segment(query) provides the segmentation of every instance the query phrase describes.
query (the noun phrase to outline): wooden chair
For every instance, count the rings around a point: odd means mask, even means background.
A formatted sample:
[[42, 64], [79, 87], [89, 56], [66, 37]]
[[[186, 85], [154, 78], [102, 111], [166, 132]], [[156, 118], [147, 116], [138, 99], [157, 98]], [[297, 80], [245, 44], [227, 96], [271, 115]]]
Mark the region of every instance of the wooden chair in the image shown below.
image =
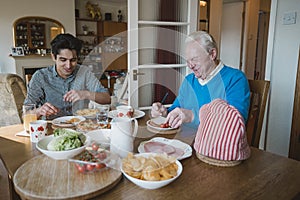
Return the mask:
[[25, 80], [26, 86], [28, 86], [30, 81], [32, 77], [32, 74], [26, 74], [25, 76]]
[[22, 106], [27, 94], [27, 89], [24, 80], [19, 76], [15, 74], [4, 73], [0, 73], [0, 95], [1, 99], [0, 104], [1, 113], [0, 118], [0, 127], [3, 126], [22, 123]]
[[247, 125], [246, 123], [247, 138], [249, 145], [258, 148], [260, 139], [263, 122], [268, 95], [269, 93], [270, 81], [260, 80], [249, 80], [250, 92], [251, 92], [250, 99], [250, 105]]

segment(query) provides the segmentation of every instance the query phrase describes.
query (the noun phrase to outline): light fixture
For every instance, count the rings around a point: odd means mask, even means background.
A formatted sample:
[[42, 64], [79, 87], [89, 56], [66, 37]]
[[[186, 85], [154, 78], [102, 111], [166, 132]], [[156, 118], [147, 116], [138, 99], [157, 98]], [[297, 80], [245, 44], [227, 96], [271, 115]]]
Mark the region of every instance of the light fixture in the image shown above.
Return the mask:
[[207, 3], [206, 1], [200, 1], [202, 0], [198, 1], [200, 2], [200, 6], [203, 7], [205, 7]]

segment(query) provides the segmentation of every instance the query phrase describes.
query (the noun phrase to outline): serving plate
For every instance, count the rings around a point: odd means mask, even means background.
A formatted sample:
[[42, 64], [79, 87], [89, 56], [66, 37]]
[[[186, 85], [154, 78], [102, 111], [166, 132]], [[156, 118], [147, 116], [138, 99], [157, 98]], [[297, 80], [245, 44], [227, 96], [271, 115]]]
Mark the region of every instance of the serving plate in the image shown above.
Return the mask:
[[[138, 152], [143, 153], [158, 153], [158, 152], [162, 153], [162, 152], [166, 153], [170, 156], [174, 156], [176, 159], [181, 160], [190, 157], [192, 154], [192, 150], [191, 146], [179, 140], [175, 139], [169, 139], [161, 137], [155, 137], [148, 141], [141, 142], [138, 148]], [[155, 146], [153, 147], [158, 147], [157, 149], [153, 149], [149, 150], [150, 149], [145, 148], [145, 145], [149, 144], [151, 143]], [[170, 151], [170, 147], [171, 145], [171, 149]], [[182, 150], [182, 154], [181, 152]]]
[[[53, 120], [52, 119], [52, 124], [58, 127], [62, 127], [66, 128], [75, 126], [82, 121], [83, 121], [86, 119], [82, 116], [63, 116], [65, 117], [60, 117]], [[75, 118], [79, 119], [80, 120], [75, 122], [71, 123], [73, 122], [70, 123], [70, 120], [74, 119]]]
[[[134, 110], [133, 118], [137, 119], [143, 117], [145, 114], [146, 113], [140, 110]], [[108, 113], [108, 117], [110, 118], [114, 118], [117, 117], [118, 111], [116, 110], [112, 110]]]

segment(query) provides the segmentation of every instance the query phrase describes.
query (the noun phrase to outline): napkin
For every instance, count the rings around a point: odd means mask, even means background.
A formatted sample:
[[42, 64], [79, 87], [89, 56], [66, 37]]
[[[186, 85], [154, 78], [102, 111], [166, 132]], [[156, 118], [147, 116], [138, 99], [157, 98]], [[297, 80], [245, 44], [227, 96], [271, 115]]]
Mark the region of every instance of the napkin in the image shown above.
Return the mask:
[[15, 136], [29, 137], [30, 137], [30, 134], [28, 133], [24, 130], [15, 134], [17, 135]]

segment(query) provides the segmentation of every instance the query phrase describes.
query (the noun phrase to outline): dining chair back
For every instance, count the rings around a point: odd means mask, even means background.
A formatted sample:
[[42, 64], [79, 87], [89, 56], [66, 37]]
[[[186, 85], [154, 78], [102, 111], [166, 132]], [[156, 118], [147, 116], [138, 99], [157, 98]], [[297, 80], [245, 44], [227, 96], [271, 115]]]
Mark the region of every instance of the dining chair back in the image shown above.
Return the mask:
[[9, 125], [22, 123], [22, 106], [27, 94], [27, 89], [24, 81], [21, 77], [16, 74], [4, 73], [0, 73], [0, 95], [1, 99], [0, 104], [1, 113], [0, 118], [0, 127]]
[[30, 81], [32, 77], [32, 74], [26, 74], [25, 76], [25, 80], [26, 86], [28, 86]]
[[261, 134], [262, 128], [265, 112], [266, 104], [269, 92], [270, 82], [271, 81], [261, 80], [247, 80], [249, 81], [250, 91], [250, 105], [247, 124], [246, 123], [247, 138], [249, 145], [258, 148]]

